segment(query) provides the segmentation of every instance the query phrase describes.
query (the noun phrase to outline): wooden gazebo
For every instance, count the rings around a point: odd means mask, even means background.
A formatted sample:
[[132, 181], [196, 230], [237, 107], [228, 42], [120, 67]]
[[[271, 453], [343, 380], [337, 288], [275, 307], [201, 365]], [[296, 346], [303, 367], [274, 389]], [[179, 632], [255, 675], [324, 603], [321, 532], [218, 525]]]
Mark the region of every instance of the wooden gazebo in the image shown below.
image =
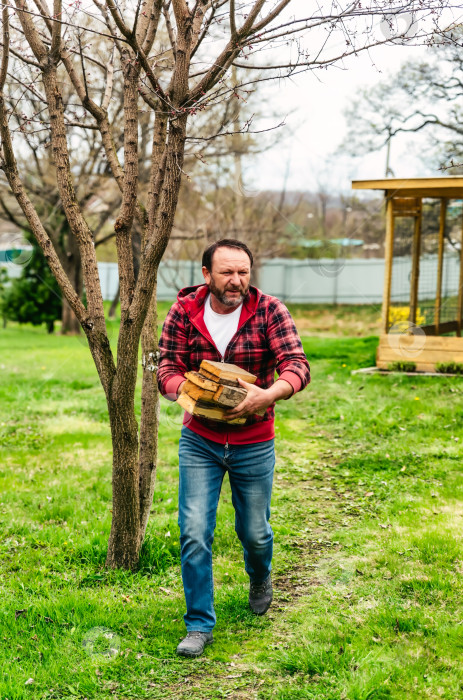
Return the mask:
[[[383, 294], [381, 334], [376, 363], [379, 368], [386, 369], [394, 363], [412, 360], [417, 371], [434, 371], [437, 364], [463, 363], [463, 340], [462, 336], [463, 313], [463, 236], [460, 222], [456, 245], [452, 249], [452, 270], [454, 274], [451, 303], [443, 299], [443, 285], [444, 263], [449, 247], [446, 229], [447, 211], [450, 200], [463, 200], [463, 177], [443, 177], [437, 178], [388, 179], [352, 181], [352, 189], [384, 190], [386, 202], [385, 275]], [[409, 235], [409, 249], [411, 254], [408, 260], [406, 307], [401, 307], [409, 318], [400, 328], [394, 327], [391, 305], [391, 287], [393, 279], [393, 265], [399, 265], [394, 252], [396, 221], [398, 217], [413, 217], [413, 231]], [[440, 199], [439, 224], [435, 233], [435, 254], [424, 259], [422, 240], [423, 199]], [[418, 313], [420, 300], [420, 263], [426, 263], [428, 288], [432, 276], [432, 298], [427, 292], [428, 319]], [[430, 263], [434, 268], [431, 276], [429, 269]]]

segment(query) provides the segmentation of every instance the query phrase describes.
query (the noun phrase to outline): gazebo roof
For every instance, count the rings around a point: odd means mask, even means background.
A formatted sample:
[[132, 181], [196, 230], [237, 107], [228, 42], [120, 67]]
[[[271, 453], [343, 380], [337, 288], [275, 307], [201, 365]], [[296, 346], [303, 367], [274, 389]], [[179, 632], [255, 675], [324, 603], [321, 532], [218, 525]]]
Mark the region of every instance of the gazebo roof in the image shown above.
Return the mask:
[[352, 189], [361, 189], [384, 190], [387, 197], [399, 196], [397, 197], [420, 197], [439, 198], [443, 197], [455, 199], [463, 198], [463, 177], [439, 177], [437, 178], [393, 178], [369, 180], [356, 180], [352, 181]]

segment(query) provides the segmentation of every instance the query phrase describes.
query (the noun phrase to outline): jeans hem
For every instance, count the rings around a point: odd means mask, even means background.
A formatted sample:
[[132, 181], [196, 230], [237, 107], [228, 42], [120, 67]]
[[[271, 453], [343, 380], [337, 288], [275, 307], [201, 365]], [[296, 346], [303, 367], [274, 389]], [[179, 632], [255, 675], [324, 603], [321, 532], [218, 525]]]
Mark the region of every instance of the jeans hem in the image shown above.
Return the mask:
[[199, 632], [207, 634], [212, 633], [214, 628], [208, 629], [199, 629], [197, 628], [199, 627], [195, 626], [190, 628], [187, 627], [187, 632]]

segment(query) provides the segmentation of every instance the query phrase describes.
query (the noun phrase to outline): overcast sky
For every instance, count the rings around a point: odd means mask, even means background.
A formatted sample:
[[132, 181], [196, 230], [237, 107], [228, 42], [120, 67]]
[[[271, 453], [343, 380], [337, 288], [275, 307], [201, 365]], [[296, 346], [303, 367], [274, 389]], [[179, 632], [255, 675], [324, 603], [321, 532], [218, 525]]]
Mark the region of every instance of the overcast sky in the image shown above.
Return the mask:
[[[346, 134], [345, 109], [359, 88], [379, 82], [390, 72], [396, 72], [404, 61], [412, 57], [425, 56], [427, 48], [390, 45], [377, 47], [347, 60], [344, 69], [334, 66], [327, 69], [301, 74], [283, 84], [273, 86], [268, 93], [280, 113], [285, 116], [284, 138], [281, 144], [263, 154], [255, 161], [249, 162], [245, 170], [245, 185], [251, 189], [281, 189], [287, 169], [289, 174], [286, 188], [316, 190], [320, 181], [338, 191], [351, 191], [351, 179], [384, 178], [386, 155], [385, 150], [357, 159], [331, 157]], [[413, 145], [425, 136], [408, 135], [392, 145], [391, 166], [397, 177], [443, 175], [438, 171], [425, 170], [423, 164], [412, 153]]]

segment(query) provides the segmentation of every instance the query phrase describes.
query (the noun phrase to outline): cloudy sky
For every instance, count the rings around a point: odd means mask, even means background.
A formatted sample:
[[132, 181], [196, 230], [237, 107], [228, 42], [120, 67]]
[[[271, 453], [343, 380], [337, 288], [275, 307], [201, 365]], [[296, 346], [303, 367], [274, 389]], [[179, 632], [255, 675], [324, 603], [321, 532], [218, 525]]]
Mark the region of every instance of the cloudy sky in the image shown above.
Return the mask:
[[[333, 157], [333, 153], [342, 141], [346, 132], [345, 109], [359, 88], [379, 82], [390, 72], [395, 73], [406, 59], [425, 55], [427, 48], [417, 46], [383, 45], [346, 60], [343, 68], [336, 66], [299, 75], [284, 84], [275, 85], [268, 91], [269, 99], [278, 112], [285, 117], [284, 138], [281, 143], [262, 155], [245, 169], [245, 184], [250, 187], [280, 189], [284, 180], [285, 172], [289, 173], [287, 184], [288, 189], [305, 189], [316, 190], [320, 182], [338, 191], [350, 192], [351, 180], [384, 177], [386, 155], [385, 150], [357, 159]], [[423, 165], [412, 153], [413, 146], [419, 143], [420, 137], [407, 135], [401, 141], [393, 142], [391, 157], [391, 166], [397, 176], [426, 176], [443, 174], [423, 169]], [[443, 20], [445, 26], [459, 18], [454, 15]]]
[[[344, 70], [332, 67], [322, 72], [302, 74], [278, 89], [281, 114], [286, 116], [282, 143], [259, 157], [257, 169], [248, 170], [246, 175], [252, 179], [256, 177], [261, 188], [280, 189], [286, 171], [289, 172], [288, 189], [300, 189], [303, 182], [307, 189], [317, 188], [318, 184], [329, 182], [339, 191], [350, 187], [350, 179], [364, 179], [384, 176], [386, 155], [385, 150], [357, 159], [333, 157], [334, 152], [345, 137], [347, 125], [345, 115], [345, 109], [358, 89], [378, 82], [390, 71], [398, 70], [402, 62], [409, 57], [424, 53], [424, 49], [394, 46], [379, 48], [350, 62], [352, 66]], [[397, 148], [394, 144], [391, 154], [393, 171], [402, 176], [419, 175], [420, 163], [412, 156], [407, 157], [406, 143]]]

